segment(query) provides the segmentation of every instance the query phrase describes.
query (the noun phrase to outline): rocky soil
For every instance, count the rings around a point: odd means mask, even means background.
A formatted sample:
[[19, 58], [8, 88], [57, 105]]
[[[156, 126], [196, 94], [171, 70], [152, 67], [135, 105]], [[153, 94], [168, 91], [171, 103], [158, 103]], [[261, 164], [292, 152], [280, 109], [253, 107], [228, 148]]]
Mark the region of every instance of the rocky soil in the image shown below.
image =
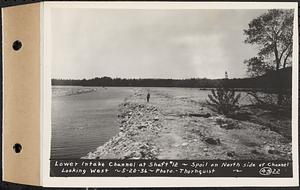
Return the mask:
[[120, 105], [120, 113], [118, 116], [120, 128], [120, 132], [109, 141], [84, 157], [86, 159], [191, 159], [195, 160], [208, 159], [268, 159], [272, 160], [281, 159], [291, 159], [291, 140], [287, 134], [283, 129], [285, 128], [290, 131], [291, 125], [290, 119], [279, 119], [275, 116], [270, 119], [270, 113], [267, 118], [257, 115], [266, 112], [247, 108], [248, 119], [242, 118], [227, 118], [211, 111], [203, 102], [198, 102], [185, 97], [177, 97], [155, 90], [150, 90], [151, 97], [149, 103], [146, 102], [147, 89], [143, 89], [139, 88]]

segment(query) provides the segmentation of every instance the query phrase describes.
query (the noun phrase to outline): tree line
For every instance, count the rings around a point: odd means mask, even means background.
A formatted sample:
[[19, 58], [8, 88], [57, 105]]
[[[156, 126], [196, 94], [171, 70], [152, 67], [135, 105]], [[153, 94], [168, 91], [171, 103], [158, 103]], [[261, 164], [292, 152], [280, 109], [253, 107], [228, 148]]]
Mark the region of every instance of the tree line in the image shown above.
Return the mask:
[[177, 87], [200, 88], [217, 88], [220, 84], [225, 85], [229, 88], [241, 88], [264, 89], [275, 89], [277, 83], [275, 83], [277, 77], [284, 78], [283, 83], [284, 88], [289, 89], [291, 88], [292, 81], [291, 74], [292, 70], [290, 66], [289, 68], [282, 69], [278, 72], [269, 72], [263, 76], [259, 76], [250, 78], [222, 79], [191, 78], [189, 79], [130, 79], [120, 78], [102, 77], [98, 77], [91, 79], [84, 79], [80, 80], [70, 79], [52, 79], [52, 85], [63, 85], [86, 86], [99, 86], [106, 87], [110, 86], [121, 87]]

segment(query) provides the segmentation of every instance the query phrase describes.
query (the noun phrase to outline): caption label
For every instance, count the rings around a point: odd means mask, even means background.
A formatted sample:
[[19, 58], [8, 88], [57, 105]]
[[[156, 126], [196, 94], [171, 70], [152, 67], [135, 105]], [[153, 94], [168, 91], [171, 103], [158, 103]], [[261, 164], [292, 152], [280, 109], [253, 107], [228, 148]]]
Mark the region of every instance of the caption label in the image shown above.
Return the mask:
[[51, 160], [51, 168], [50, 177], [99, 177], [103, 176], [118, 177], [141, 176], [147, 177], [154, 176], [177, 177], [292, 177], [292, 161], [238, 161], [206, 160], [202, 161], [182, 160], [83, 160], [77, 159], [79, 160]]

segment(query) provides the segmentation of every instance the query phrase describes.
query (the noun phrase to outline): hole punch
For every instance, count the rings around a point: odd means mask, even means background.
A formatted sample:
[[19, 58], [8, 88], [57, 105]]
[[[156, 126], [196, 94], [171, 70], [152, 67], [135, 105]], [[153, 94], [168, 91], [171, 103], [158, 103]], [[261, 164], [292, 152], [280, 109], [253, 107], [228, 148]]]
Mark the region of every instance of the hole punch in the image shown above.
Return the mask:
[[21, 144], [17, 143], [15, 144], [14, 144], [13, 148], [15, 152], [16, 153], [20, 153], [22, 149], [22, 148]]
[[22, 46], [22, 45], [21, 41], [17, 40], [13, 42], [12, 48], [16, 51], [20, 50]]

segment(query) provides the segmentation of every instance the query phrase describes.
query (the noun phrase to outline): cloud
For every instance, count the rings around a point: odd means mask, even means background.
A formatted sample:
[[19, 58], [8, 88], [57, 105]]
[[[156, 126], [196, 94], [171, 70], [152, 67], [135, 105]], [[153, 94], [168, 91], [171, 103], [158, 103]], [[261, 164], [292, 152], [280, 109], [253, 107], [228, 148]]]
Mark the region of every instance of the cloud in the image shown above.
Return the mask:
[[242, 31], [247, 25], [250, 20], [261, 14], [264, 10], [111, 10], [89, 9], [53, 9], [52, 23], [53, 55], [52, 78], [88, 78], [105, 76], [131, 78], [189, 78], [193, 77], [222, 78], [226, 70], [231, 77], [244, 77], [246, 72], [243, 60], [255, 54], [255, 49], [244, 44]]

